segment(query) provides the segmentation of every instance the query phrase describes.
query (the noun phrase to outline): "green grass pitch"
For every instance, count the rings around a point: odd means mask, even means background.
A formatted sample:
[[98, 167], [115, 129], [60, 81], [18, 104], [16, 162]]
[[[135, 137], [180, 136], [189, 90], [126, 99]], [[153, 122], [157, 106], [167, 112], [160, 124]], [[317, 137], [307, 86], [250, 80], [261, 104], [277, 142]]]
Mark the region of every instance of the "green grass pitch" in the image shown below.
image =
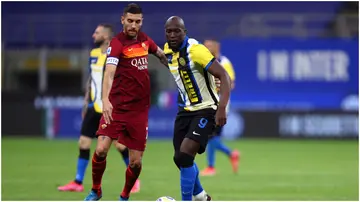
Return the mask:
[[[358, 141], [320, 140], [243, 139], [233, 142], [226, 142], [233, 148], [238, 148], [242, 153], [240, 169], [236, 176], [232, 173], [228, 159], [218, 152], [216, 165], [218, 173], [215, 177], [201, 177], [202, 183], [207, 192], [211, 194], [214, 200], [358, 200], [359, 194], [358, 173]], [[57, 186], [68, 182], [74, 178], [78, 151], [76, 140], [66, 140], [20, 139], [2, 138], [2, 200], [83, 200], [91, 186], [91, 165], [87, 169], [85, 181], [85, 193], [62, 193], [57, 191]], [[131, 196], [131, 200], [155, 200], [161, 196], [171, 196], [180, 201], [179, 173], [172, 160], [172, 143], [168, 141], [149, 141], [143, 161], [143, 168], [141, 176], [141, 192]], [[120, 155], [112, 148], [108, 157], [107, 169], [103, 178], [103, 200], [117, 200], [124, 183], [125, 167]], [[197, 157], [196, 161], [201, 170], [206, 165], [205, 155]]]

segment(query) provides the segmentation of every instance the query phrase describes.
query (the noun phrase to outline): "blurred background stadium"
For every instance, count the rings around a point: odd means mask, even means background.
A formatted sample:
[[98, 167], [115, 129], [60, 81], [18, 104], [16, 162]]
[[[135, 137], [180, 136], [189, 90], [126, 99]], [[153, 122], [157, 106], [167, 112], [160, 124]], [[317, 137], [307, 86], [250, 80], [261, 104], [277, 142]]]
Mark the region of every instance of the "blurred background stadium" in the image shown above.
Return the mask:
[[[358, 200], [358, 78], [359, 72], [358, 53], [358, 2], [139, 2], [145, 12], [143, 29], [161, 48], [165, 40], [163, 24], [169, 16], [178, 15], [184, 18], [189, 36], [202, 41], [208, 37], [219, 39], [221, 43], [221, 52], [232, 61], [236, 74], [236, 85], [231, 98], [231, 111], [223, 135], [233, 148], [238, 148], [242, 153], [240, 173], [234, 177], [225, 158], [219, 155], [217, 163], [219, 174], [211, 178], [203, 178], [203, 184], [216, 200]], [[125, 2], [1, 2], [2, 49], [1, 53], [2, 117], [2, 200], [82, 200], [86, 193], [57, 193], [56, 186], [73, 178], [77, 154], [77, 142], [81, 121], [81, 107], [88, 70], [88, 55], [92, 45], [91, 35], [98, 24], [105, 22], [112, 23], [119, 32], [121, 28], [119, 21]], [[172, 131], [176, 108], [177, 91], [172, 77], [154, 57], [150, 57], [149, 67], [152, 85], [152, 107], [149, 118], [149, 144], [141, 177], [143, 184], [141, 193], [134, 195], [136, 200], [153, 200], [162, 195], [169, 195], [179, 199], [178, 173], [172, 162]], [[105, 200], [115, 200], [123, 185], [124, 171], [120, 157], [115, 152], [110, 154], [108, 169], [104, 177]], [[85, 187], [90, 188], [92, 171], [88, 168]], [[198, 160], [200, 166], [205, 167], [205, 156], [200, 156]], [[164, 162], [156, 161], [160, 157]]]

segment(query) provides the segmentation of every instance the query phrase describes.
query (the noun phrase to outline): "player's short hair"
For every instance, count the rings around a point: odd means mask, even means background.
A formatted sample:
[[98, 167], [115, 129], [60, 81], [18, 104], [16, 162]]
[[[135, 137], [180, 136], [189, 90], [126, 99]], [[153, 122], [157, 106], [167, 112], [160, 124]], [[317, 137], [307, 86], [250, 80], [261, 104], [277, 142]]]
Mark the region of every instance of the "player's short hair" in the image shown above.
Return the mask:
[[124, 8], [123, 15], [127, 14], [125, 13], [138, 14], [142, 14], [142, 8], [138, 5], [134, 3], [131, 3], [129, 4]]
[[97, 26], [101, 26], [108, 31], [109, 35], [109, 38], [112, 38], [114, 34], [113, 26], [110, 24], [106, 23], [102, 23]]

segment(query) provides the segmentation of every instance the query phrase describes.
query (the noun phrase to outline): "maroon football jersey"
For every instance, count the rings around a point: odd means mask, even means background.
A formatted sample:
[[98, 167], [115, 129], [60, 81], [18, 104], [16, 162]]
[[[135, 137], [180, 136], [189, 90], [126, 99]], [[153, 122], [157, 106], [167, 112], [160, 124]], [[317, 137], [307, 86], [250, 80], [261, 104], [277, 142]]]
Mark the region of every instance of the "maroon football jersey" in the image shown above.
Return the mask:
[[148, 70], [148, 54], [157, 52], [157, 46], [152, 39], [142, 32], [139, 32], [136, 39], [131, 39], [123, 32], [121, 32], [111, 40], [110, 44], [107, 51], [107, 59], [106, 64], [112, 64], [117, 66], [112, 87], [110, 92], [109, 99], [113, 106], [113, 112], [117, 113], [120, 111], [129, 110], [134, 111], [139, 110], [143, 110], [150, 107], [150, 80]]

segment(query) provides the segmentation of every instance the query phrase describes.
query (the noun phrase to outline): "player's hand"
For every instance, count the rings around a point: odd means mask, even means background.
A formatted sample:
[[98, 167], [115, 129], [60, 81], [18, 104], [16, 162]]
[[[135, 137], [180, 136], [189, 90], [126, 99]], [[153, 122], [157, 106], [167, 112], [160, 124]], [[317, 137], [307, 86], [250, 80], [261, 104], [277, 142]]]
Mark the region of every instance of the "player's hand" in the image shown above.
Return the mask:
[[226, 107], [219, 107], [216, 113], [215, 117], [216, 125], [222, 127], [220, 126], [224, 126], [226, 124], [227, 120], [226, 111]]
[[106, 124], [111, 124], [109, 123], [113, 120], [112, 115], [113, 106], [112, 105], [108, 99], [104, 99], [103, 102], [103, 114], [105, 121]]

